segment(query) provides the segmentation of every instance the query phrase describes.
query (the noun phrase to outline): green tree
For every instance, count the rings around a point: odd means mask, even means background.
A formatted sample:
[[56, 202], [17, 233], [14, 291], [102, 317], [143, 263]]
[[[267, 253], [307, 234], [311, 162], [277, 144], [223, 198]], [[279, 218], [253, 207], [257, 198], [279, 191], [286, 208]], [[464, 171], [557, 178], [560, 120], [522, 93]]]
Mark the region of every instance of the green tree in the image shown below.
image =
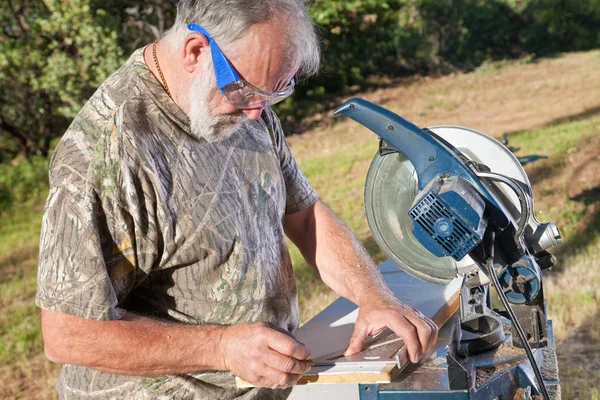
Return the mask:
[[[345, 0], [316, 0], [309, 8], [314, 21], [319, 27], [324, 46], [323, 74], [311, 82], [316, 85], [321, 85], [328, 90], [342, 91], [347, 86], [363, 83], [367, 76], [374, 73], [387, 74], [396, 72], [402, 60], [406, 60], [402, 52], [405, 39], [411, 38], [412, 30], [403, 24], [402, 17], [412, 12], [414, 1], [404, 0]], [[408, 18], [406, 25], [412, 25], [414, 21]]]
[[418, 10], [424, 22], [424, 37], [432, 43], [436, 58], [455, 67], [467, 69], [475, 67], [487, 60], [496, 60], [515, 57], [523, 53], [520, 42], [523, 23], [510, 0], [419, 0]]
[[523, 33], [523, 46], [527, 51], [541, 55], [562, 51], [588, 50], [594, 48], [600, 47], [600, 0], [580, 0], [576, 1], [566, 0], [527, 0], [521, 13], [525, 26]]
[[159, 39], [174, 22], [178, 0], [90, 0], [90, 4], [91, 8], [96, 10], [101, 9], [109, 15], [113, 16], [113, 22], [117, 24], [119, 28], [119, 35], [121, 47], [124, 49], [125, 54], [129, 54], [139, 47]]
[[[559, 51], [586, 50], [600, 46], [600, 0], [313, 0], [309, 10], [318, 27], [324, 46], [324, 60], [321, 74], [298, 86], [294, 97], [277, 106], [285, 121], [296, 122], [316, 110], [330, 107], [332, 98], [368, 83], [374, 75], [393, 76], [474, 68], [485, 61], [516, 57], [525, 54], [543, 55]], [[70, 121], [101, 82], [116, 69], [133, 50], [159, 38], [173, 22], [177, 0], [1, 0], [0, 13], [0, 163], [20, 154], [29, 159], [36, 154], [44, 156], [48, 153], [52, 139], [62, 134]]]
[[105, 78], [121, 64], [122, 52], [118, 38], [119, 27], [115, 20], [103, 10], [90, 8], [90, 0], [6, 0], [0, 11], [0, 111], [0, 149], [5, 159], [20, 154], [29, 158], [32, 154], [47, 155], [53, 138], [62, 133], [85, 101]]

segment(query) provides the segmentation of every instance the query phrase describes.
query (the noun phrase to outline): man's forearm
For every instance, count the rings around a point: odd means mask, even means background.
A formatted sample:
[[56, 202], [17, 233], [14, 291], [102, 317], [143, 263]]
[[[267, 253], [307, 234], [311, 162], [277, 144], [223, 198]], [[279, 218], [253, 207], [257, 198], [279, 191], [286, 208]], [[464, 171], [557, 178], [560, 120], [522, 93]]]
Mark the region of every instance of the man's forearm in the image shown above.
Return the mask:
[[411, 361], [416, 362], [425, 354], [430, 351], [437, 339], [437, 326], [418, 311], [397, 300], [389, 289], [364, 248], [355, 236], [326, 205], [318, 201], [314, 206], [286, 217], [285, 222], [286, 233], [296, 243], [306, 260], [318, 270], [324, 282], [336, 292], [352, 301], [360, 307], [354, 330], [345, 355], [355, 354], [361, 350], [369, 335], [374, 335], [388, 328], [398, 335], [402, 337], [407, 346]]
[[48, 358], [57, 363], [81, 365], [106, 372], [124, 375], [152, 376], [195, 372], [205, 370], [225, 370], [220, 352], [220, 340], [225, 328], [221, 326], [190, 326], [162, 322], [128, 313], [120, 320], [110, 321], [92, 321], [42, 309], [42, 324], [46, 354]]
[[[323, 281], [337, 293], [360, 305], [362, 301], [370, 296], [386, 296], [394, 297], [391, 293], [367, 252], [351, 230], [323, 202], [319, 201], [314, 206], [311, 216], [303, 222], [305, 226], [301, 230], [289, 229], [291, 238], [299, 248], [306, 260], [317, 269]], [[302, 232], [295, 235], [291, 232]]]

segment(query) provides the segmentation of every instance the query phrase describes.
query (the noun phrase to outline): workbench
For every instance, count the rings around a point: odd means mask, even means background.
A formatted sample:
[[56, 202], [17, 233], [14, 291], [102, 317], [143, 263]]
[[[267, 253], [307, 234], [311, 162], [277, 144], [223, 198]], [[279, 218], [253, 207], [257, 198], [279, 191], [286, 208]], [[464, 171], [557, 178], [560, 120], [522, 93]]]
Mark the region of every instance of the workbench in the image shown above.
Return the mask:
[[[313, 383], [296, 385], [289, 398], [295, 400], [374, 399], [441, 399], [445, 400], [464, 399], [488, 399], [513, 400], [518, 389], [527, 387], [529, 382], [536, 382], [528, 360], [508, 367], [496, 374], [492, 372], [486, 379], [490, 382], [474, 391], [454, 391], [450, 389], [446, 358], [446, 351], [452, 330], [454, 318], [449, 318], [448, 322], [441, 327], [437, 343], [433, 351], [418, 364], [408, 364], [405, 368], [401, 368], [389, 383], [337, 383], [333, 384]], [[297, 330], [294, 334], [297, 339], [307, 345], [314, 359], [346, 347], [351, 337], [358, 312], [357, 306], [343, 298], [339, 298]], [[379, 267], [385, 281], [398, 299], [413, 306], [429, 316], [436, 312], [430, 308], [431, 299], [441, 297], [451, 300], [459, 290], [462, 279], [458, 278], [446, 285], [437, 285], [419, 280], [404, 272], [388, 260]], [[546, 385], [553, 399], [560, 400], [560, 389], [552, 325], [550, 320], [548, 326], [549, 347], [534, 351], [539, 363], [543, 357], [542, 371]]]

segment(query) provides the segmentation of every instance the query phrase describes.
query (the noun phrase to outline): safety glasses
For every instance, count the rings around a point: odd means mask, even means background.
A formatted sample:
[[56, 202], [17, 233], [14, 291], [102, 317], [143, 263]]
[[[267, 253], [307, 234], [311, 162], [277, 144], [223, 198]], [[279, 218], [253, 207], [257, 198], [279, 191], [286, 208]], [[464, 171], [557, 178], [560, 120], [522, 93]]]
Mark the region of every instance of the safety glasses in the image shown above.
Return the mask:
[[218, 89], [228, 102], [237, 108], [242, 109], [263, 108], [277, 103], [288, 97], [293, 93], [295, 84], [294, 78], [292, 78], [288, 86], [283, 90], [279, 92], [268, 92], [260, 89], [241, 79], [232, 65], [227, 59], [209, 33], [199, 25], [194, 23], [189, 23], [187, 26], [188, 30], [198, 32], [205, 36], [208, 40], [211, 51], [212, 60]]

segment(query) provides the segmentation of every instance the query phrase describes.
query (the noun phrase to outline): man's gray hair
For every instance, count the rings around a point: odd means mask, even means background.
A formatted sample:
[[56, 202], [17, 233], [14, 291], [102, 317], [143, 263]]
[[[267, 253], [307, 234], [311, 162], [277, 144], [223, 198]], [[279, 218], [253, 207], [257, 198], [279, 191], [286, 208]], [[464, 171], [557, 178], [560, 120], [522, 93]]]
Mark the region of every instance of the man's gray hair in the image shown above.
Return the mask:
[[190, 22], [198, 24], [208, 31], [221, 48], [225, 48], [244, 36], [252, 25], [269, 22], [276, 23], [287, 40], [290, 51], [288, 55], [300, 63], [298, 75], [309, 76], [318, 73], [320, 62], [320, 48], [319, 41], [303, 0], [180, 0], [177, 7], [177, 15], [175, 23], [167, 35], [170, 43], [179, 45], [189, 32], [186, 25]]

